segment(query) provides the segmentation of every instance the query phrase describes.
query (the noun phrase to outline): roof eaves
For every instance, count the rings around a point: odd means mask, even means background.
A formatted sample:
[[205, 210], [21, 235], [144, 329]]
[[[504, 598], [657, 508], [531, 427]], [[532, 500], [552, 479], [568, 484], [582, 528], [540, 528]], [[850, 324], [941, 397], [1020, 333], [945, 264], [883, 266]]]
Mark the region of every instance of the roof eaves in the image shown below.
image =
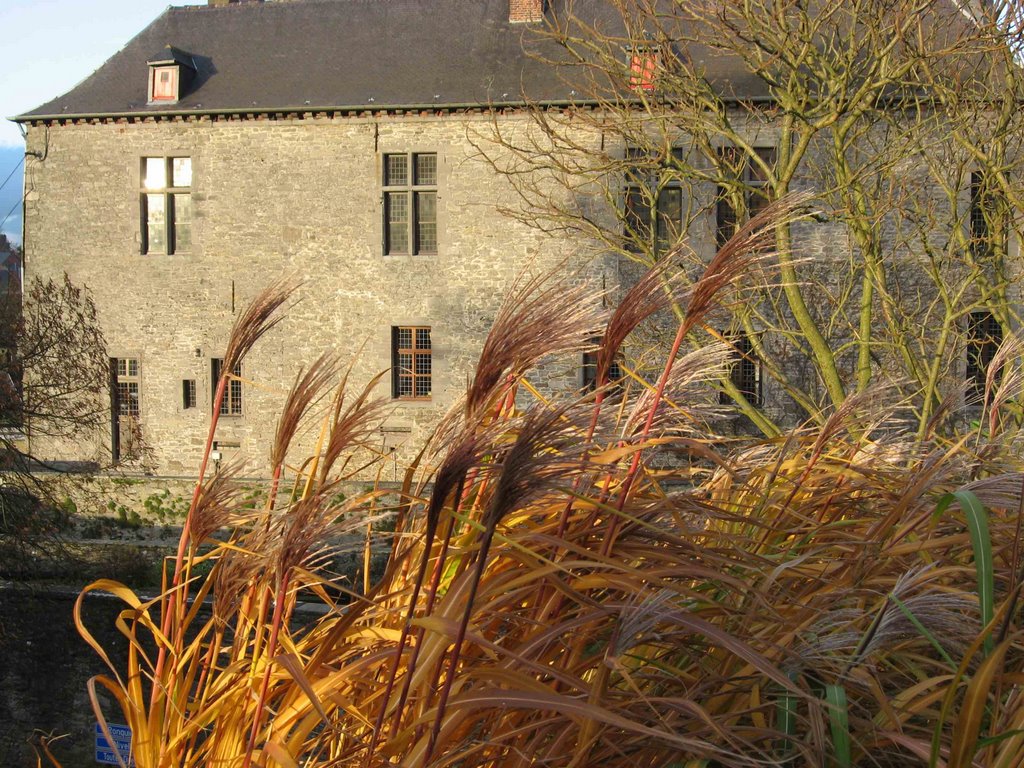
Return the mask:
[[[305, 114], [330, 112], [351, 113], [376, 112], [413, 112], [418, 111], [451, 112], [471, 110], [492, 110], [534, 108], [598, 107], [609, 102], [601, 99], [543, 99], [534, 101], [452, 102], [448, 103], [386, 104], [311, 105], [307, 104], [275, 107], [254, 107], [211, 109], [188, 109], [149, 111], [90, 112], [43, 114], [24, 114], [8, 118], [12, 121], [21, 123], [76, 119], [102, 119], [182, 117], [237, 115]], [[776, 102], [772, 96], [732, 96], [722, 98], [724, 102], [731, 104], [770, 104]]]
[[254, 114], [309, 113], [336, 112], [390, 112], [488, 110], [531, 107], [544, 107], [593, 106], [601, 103], [596, 100], [540, 100], [528, 102], [522, 101], [488, 102], [400, 104], [364, 104], [314, 106], [306, 104], [292, 106], [203, 109], [162, 110], [149, 112], [133, 111], [82, 113], [24, 114], [8, 118], [12, 121], [20, 123], [72, 119], [145, 118]]

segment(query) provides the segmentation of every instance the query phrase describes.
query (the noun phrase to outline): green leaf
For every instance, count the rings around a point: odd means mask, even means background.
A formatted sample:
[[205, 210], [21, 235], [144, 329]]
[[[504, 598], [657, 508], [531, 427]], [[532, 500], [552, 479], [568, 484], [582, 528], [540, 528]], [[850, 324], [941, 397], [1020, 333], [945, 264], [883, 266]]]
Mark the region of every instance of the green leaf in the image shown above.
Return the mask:
[[[792, 749], [791, 737], [796, 736], [796, 720], [797, 698], [793, 693], [783, 692], [778, 698], [776, 706], [776, 729], [790, 738], [783, 739], [778, 746], [778, 754], [783, 758], [788, 758]], [[796, 682], [796, 674], [790, 673], [790, 679]]]
[[[982, 628], [987, 628], [992, 621], [994, 613], [994, 570], [992, 550], [987, 518], [987, 510], [974, 493], [969, 491], [956, 491], [941, 498], [938, 503], [935, 514], [940, 515], [954, 501], [958, 502], [965, 515], [974, 554]], [[984, 639], [985, 655], [991, 654], [993, 642], [991, 634]]]
[[844, 687], [837, 685], [826, 685], [825, 692], [829, 711], [830, 725], [834, 755], [834, 764], [840, 768], [848, 768], [852, 765], [851, 748], [847, 699]]
[[945, 661], [949, 665], [954, 669], [958, 666], [949, 655], [938, 640], [917, 618], [902, 601], [893, 594], [889, 594], [889, 598], [900, 610], [908, 620], [931, 644]]

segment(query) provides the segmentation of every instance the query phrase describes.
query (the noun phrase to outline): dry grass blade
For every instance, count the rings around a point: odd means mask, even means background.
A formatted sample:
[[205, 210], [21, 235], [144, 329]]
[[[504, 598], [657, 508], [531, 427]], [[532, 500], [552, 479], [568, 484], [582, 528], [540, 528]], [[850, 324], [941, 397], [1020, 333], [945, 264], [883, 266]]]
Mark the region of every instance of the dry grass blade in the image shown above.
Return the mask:
[[201, 485], [192, 515], [191, 538], [193, 546], [198, 546], [204, 542], [215, 532], [224, 528], [243, 525], [251, 519], [253, 513], [239, 509], [237, 502], [240, 489], [237, 480], [243, 465], [239, 462], [219, 466], [213, 476]]
[[545, 356], [558, 352], [580, 349], [601, 325], [601, 312], [594, 296], [585, 286], [553, 282], [548, 276], [524, 280], [512, 288], [499, 310], [481, 351], [479, 362], [466, 398], [466, 412], [469, 422], [484, 413], [495, 398], [497, 388], [510, 376], [516, 380]]
[[691, 431], [697, 431], [718, 411], [708, 403], [709, 388], [707, 384], [721, 379], [727, 372], [732, 360], [729, 346], [723, 343], [712, 343], [687, 353], [677, 360], [665, 384], [664, 394], [657, 405], [656, 390], [645, 388], [633, 403], [622, 429], [623, 437], [637, 434], [643, 427], [646, 419], [653, 409], [656, 415], [650, 427], [659, 431], [675, 426]]
[[344, 454], [367, 446], [370, 438], [376, 431], [389, 405], [387, 401], [372, 396], [384, 373], [375, 376], [359, 391], [351, 402], [346, 402], [348, 371], [340, 384], [329, 425], [329, 435], [320, 467], [320, 484], [326, 484], [330, 475], [336, 468], [340, 457]]
[[276, 468], [284, 464], [288, 449], [304, 418], [315, 401], [322, 395], [326, 388], [336, 381], [338, 374], [338, 364], [336, 356], [324, 354], [306, 370], [298, 373], [282, 409], [271, 453], [271, 466]]
[[[594, 322], [593, 304], [575, 296], [566, 319], [565, 295], [533, 282], [505, 310], [462, 415], [431, 445], [440, 465], [407, 475], [398, 502], [382, 488], [341, 503], [336, 491], [354, 452], [365, 453], [378, 407], [367, 387], [353, 396], [342, 389], [325, 414], [321, 441], [285, 494], [245, 523], [250, 510], [225, 473], [201, 485], [192, 519], [198, 536], [221, 522], [244, 523], [207, 555], [189, 550], [185, 574], [207, 557], [214, 571], [193, 598], [214, 592], [213, 618], [204, 622], [198, 606], [166, 612], [185, 592], [175, 584], [155, 603], [171, 618], [167, 633], [154, 623], [151, 606], [126, 593], [128, 609], [117, 619], [134, 655], [125, 674], [93, 683], [111, 692], [135, 731], [139, 768], [211, 765], [319, 766], [468, 765], [493, 768], [672, 765], [703, 759], [731, 766], [851, 764], [901, 768], [935, 752], [1014, 768], [1024, 762], [1024, 709], [1016, 683], [1024, 642], [1011, 625], [1020, 572], [1020, 473], [1009, 443], [934, 445], [894, 432], [895, 420], [876, 391], [850, 400], [822, 423], [738, 450], [698, 427], [703, 408], [716, 400], [707, 379], [723, 375], [721, 348], [671, 356], [657, 385], [650, 385], [626, 430], [592, 436], [600, 420], [596, 398], [516, 409], [516, 379], [545, 352], [585, 344]], [[344, 527], [357, 528], [398, 506], [393, 556], [379, 580], [359, 596], [318, 569]], [[1006, 640], [1000, 661], [982, 662], [974, 546], [959, 508], [935, 508], [943, 493], [971, 490], [987, 507], [993, 580]], [[300, 378], [274, 448], [280, 458], [328, 378], [317, 366]], [[760, 259], [735, 248], [694, 291], [693, 312], [706, 311], [744, 265]], [[604, 346], [610, 348], [634, 320], [663, 303], [656, 271], [626, 309], [612, 317]], [[173, 650], [170, 665], [149, 665], [148, 641]], [[310, 616], [294, 610], [299, 599], [321, 602], [325, 612]], [[960, 692], [971, 686], [958, 722], [948, 717]]]
[[598, 383], [607, 382], [609, 370], [624, 342], [639, 325], [674, 302], [684, 304], [688, 302], [690, 289], [680, 284], [677, 277], [673, 277], [675, 262], [669, 258], [658, 262], [633, 284], [616, 306], [608, 320], [598, 352], [596, 379]]
[[222, 370], [229, 375], [242, 361], [259, 339], [284, 319], [282, 308], [298, 287], [298, 283], [292, 280], [282, 280], [272, 284], [262, 291], [246, 308], [236, 321], [231, 331], [228, 344], [224, 354]]

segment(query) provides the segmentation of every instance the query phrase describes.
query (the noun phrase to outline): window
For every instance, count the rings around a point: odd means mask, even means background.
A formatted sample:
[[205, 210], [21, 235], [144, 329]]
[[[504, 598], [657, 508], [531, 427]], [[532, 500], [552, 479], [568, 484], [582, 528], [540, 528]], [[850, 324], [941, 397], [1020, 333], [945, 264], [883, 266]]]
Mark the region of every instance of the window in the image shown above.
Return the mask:
[[[726, 175], [734, 176], [739, 184], [747, 216], [752, 218], [770, 203], [770, 191], [766, 174], [761, 164], [746, 156], [736, 147], [724, 147], [719, 149], [720, 166]], [[732, 237], [740, 226], [741, 220], [733, 203], [735, 198], [730, 196], [730, 188], [724, 185], [718, 185], [715, 210], [716, 222], [716, 245], [719, 249]], [[763, 147], [755, 147], [754, 152], [763, 163], [770, 168], [776, 166], [777, 154], [775, 148]]]
[[183, 409], [192, 409], [197, 407], [197, 391], [196, 380], [192, 379], [182, 380], [182, 399]]
[[427, 327], [392, 327], [392, 369], [393, 397], [399, 399], [426, 399], [430, 397], [432, 386], [432, 358], [431, 329]]
[[438, 166], [436, 153], [384, 154], [383, 173], [384, 252], [388, 255], [436, 254], [438, 246], [437, 209]]
[[152, 82], [151, 101], [178, 101], [178, 93], [179, 69], [178, 65], [154, 67], [152, 73]]
[[980, 259], [992, 256], [998, 243], [1005, 243], [1007, 233], [1006, 229], [1005, 200], [999, 191], [991, 187], [982, 172], [973, 172], [970, 177], [969, 246], [971, 255]]
[[[592, 391], [597, 387], [598, 349], [583, 352], [582, 371], [582, 389], [587, 392]], [[618, 382], [624, 377], [618, 361], [613, 359], [608, 372], [608, 383]], [[601, 344], [602, 339], [600, 337], [589, 340], [596, 347]]]
[[682, 162], [682, 149], [676, 148], [672, 149], [670, 156], [660, 161], [650, 157], [642, 148], [626, 148], [625, 227], [626, 248], [637, 253], [651, 247], [655, 255], [666, 251], [675, 245], [682, 233], [683, 225], [683, 206], [682, 191], [678, 176], [674, 171], [677, 163]]
[[139, 417], [140, 413], [139, 404], [139, 368], [137, 359], [129, 359], [121, 358], [116, 360], [116, 398], [119, 416]]
[[0, 428], [7, 426], [20, 426], [22, 422], [22, 383], [21, 368], [18, 358], [16, 345], [4, 338], [0, 338]]
[[[750, 339], [744, 334], [739, 334], [727, 339], [732, 347], [733, 362], [731, 363], [729, 376], [732, 383], [751, 405], [758, 407], [762, 406], [761, 364], [757, 357]], [[720, 404], [728, 404], [732, 400], [726, 392], [721, 391], [719, 397]]]
[[[220, 404], [219, 414], [227, 416], [241, 416], [243, 412], [243, 395], [241, 378], [241, 363], [236, 363], [225, 388], [223, 399]], [[223, 359], [212, 358], [212, 394], [214, 401], [212, 407], [216, 408], [217, 404], [215, 400], [218, 386], [223, 370]]]
[[988, 371], [1003, 339], [1002, 329], [995, 317], [988, 311], [970, 312], [966, 340], [966, 401], [968, 405], [981, 405], [983, 402]]
[[111, 363], [112, 436], [112, 452], [115, 463], [124, 460], [138, 459], [141, 454], [140, 400], [140, 373], [138, 360], [130, 358], [112, 358]]
[[142, 253], [147, 254], [170, 254], [186, 252], [191, 248], [191, 205], [192, 165], [190, 157], [145, 157], [142, 161], [141, 217], [142, 221]]
[[629, 81], [630, 89], [637, 92], [653, 92], [656, 88], [656, 83], [660, 62], [660, 50], [655, 47], [640, 46], [632, 49], [630, 53], [630, 77]]

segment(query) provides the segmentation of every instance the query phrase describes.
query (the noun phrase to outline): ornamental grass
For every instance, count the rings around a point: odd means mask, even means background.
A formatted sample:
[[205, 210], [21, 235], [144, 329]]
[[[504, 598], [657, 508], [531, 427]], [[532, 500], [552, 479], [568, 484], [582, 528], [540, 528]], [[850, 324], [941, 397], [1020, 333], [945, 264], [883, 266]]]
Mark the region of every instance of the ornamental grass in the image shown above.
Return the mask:
[[[264, 503], [254, 507], [228, 467], [212, 472], [204, 460], [177, 556], [168, 562], [164, 591], [149, 601], [108, 580], [88, 586], [75, 609], [80, 631], [111, 669], [90, 683], [98, 719], [129, 724], [138, 768], [346, 766], [350, 768], [664, 766], [926, 766], [1016, 768], [1024, 764], [1023, 636], [1020, 627], [1022, 485], [1011, 420], [991, 412], [963, 439], [904, 436], [883, 391], [853, 398], [825, 420], [769, 441], [734, 444], [716, 437], [710, 427], [721, 414], [712, 384], [728, 370], [729, 350], [724, 345], [681, 354], [683, 342], [722, 302], [742, 300], [742, 280], [770, 265], [770, 226], [797, 210], [791, 202], [775, 204], [735, 236], [697, 279], [683, 285], [661, 265], [637, 283], [610, 312], [583, 289], [541, 279], [520, 283], [500, 310], [467, 393], [408, 469], [402, 485], [343, 497], [343, 482], [385, 463], [370, 440], [390, 404], [375, 397], [375, 383], [354, 388], [336, 358], [323, 357], [298, 376], [285, 404], [271, 454], [274, 474]], [[549, 401], [532, 390], [529, 375], [544, 358], [578, 353], [599, 335], [597, 391]], [[669, 315], [679, 323], [674, 343], [653, 375], [628, 369], [623, 382], [606, 382], [612, 363], [637, 326]], [[378, 521], [393, 521], [388, 563], [382, 577], [353, 586], [327, 569], [337, 542], [363, 536], [367, 563]], [[127, 665], [116, 667], [80, 620], [81, 599], [95, 590], [113, 593], [126, 603], [117, 624], [129, 643]], [[281, 317], [292, 288], [277, 284], [256, 301], [234, 328], [218, 398], [237, 363]], [[1013, 375], [990, 383], [992, 408], [1011, 407]], [[318, 437], [312, 456], [294, 456], [293, 438], [311, 423]]]

